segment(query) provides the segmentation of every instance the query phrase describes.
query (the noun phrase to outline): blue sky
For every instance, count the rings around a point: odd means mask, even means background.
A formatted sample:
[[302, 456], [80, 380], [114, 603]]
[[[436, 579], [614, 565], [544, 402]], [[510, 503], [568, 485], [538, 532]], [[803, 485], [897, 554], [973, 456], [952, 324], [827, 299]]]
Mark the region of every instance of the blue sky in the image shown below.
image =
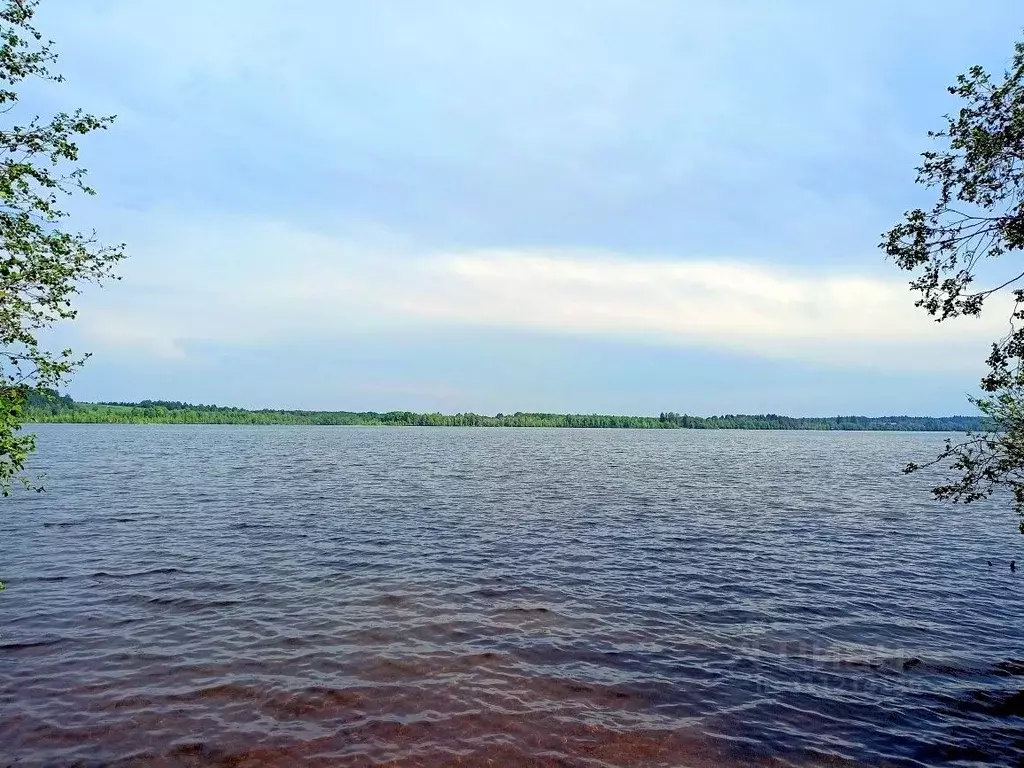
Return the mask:
[[119, 117], [110, 131], [83, 141], [83, 160], [100, 195], [74, 204], [75, 222], [130, 247], [121, 282], [82, 294], [80, 317], [52, 337], [95, 355], [67, 390], [81, 400], [160, 398], [274, 407], [504, 411], [880, 413], [962, 413], [1005, 315], [995, 307], [985, 318], [937, 326], [914, 309], [905, 278], [876, 249], [880, 236], [907, 208], [928, 201], [912, 182], [925, 135], [954, 106], [944, 89], [974, 62], [1001, 70], [1024, 23], [1018, 2], [991, 0], [964, 13], [962, 1], [869, 2], [621, 0], [414, 1], [44, 0], [36, 25], [57, 44], [66, 83], [33, 93], [29, 106], [45, 111], [78, 106]]

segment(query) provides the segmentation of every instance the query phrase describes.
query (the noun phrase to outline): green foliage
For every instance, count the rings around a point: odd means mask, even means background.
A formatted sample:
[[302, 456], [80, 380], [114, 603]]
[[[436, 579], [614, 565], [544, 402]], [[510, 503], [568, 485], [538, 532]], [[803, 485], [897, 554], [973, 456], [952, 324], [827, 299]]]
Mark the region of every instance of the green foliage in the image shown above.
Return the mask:
[[946, 116], [946, 129], [928, 133], [943, 146], [923, 153], [917, 181], [938, 194], [932, 209], [907, 211], [904, 220], [885, 235], [881, 245], [900, 268], [915, 274], [911, 287], [920, 295], [915, 304], [939, 321], [963, 315], [979, 316], [989, 296], [1008, 289], [1016, 302], [1006, 336], [993, 344], [988, 360], [989, 372], [981, 381], [983, 397], [971, 399], [987, 418], [989, 432], [969, 435], [962, 443], [949, 442], [937, 459], [924, 465], [912, 463], [905, 468], [907, 473], [938, 464], [948, 466], [959, 478], [934, 488], [935, 498], [966, 503], [989, 497], [999, 489], [1007, 490], [1021, 519], [1020, 528], [1024, 534], [1024, 422], [1021, 418], [1024, 386], [1024, 290], [1018, 286], [1024, 275], [1019, 266], [977, 287], [981, 262], [1009, 255], [1024, 249], [1024, 43], [1017, 43], [1010, 68], [997, 83], [979, 65], [972, 68], [947, 90], [964, 104], [956, 115]]
[[876, 418], [857, 416], [843, 416], [820, 418], [797, 418], [774, 415], [732, 415], [705, 417], [663, 413], [656, 417], [589, 414], [518, 413], [490, 416], [471, 413], [446, 414], [397, 411], [383, 413], [371, 412], [276, 410], [249, 410], [211, 405], [195, 405], [174, 401], [144, 401], [137, 403], [76, 403], [55, 393], [40, 395], [29, 393], [25, 417], [34, 422], [147, 424], [203, 424], [400, 426], [594, 428], [671, 429], [843, 430], [926, 431], [963, 431], [980, 428], [983, 424], [979, 417], [957, 416], [942, 418], [897, 416]]
[[[59, 200], [75, 193], [94, 194], [85, 183], [85, 170], [74, 165], [78, 159], [77, 137], [108, 127], [113, 117], [97, 117], [78, 110], [44, 119], [36, 116], [19, 125], [11, 122], [0, 128], [0, 492], [6, 495], [16, 477], [30, 484], [21, 474], [28, 454], [35, 448], [33, 436], [20, 434], [25, 400], [34, 389], [57, 387], [85, 359], [66, 349], [55, 353], [40, 347], [37, 333], [59, 321], [76, 317], [72, 301], [84, 283], [97, 282], [112, 276], [111, 269], [124, 255], [123, 246], [107, 247], [99, 245], [94, 236], [70, 231], [59, 226], [67, 215]], [[17, 87], [29, 78], [60, 83], [63, 78], [49, 69], [56, 59], [51, 42], [45, 42], [31, 24], [39, 0], [9, 0], [0, 11], [0, 114], [11, 120], [19, 103]]]
[[23, 467], [28, 455], [35, 449], [35, 437], [31, 434], [21, 434], [21, 430], [24, 417], [25, 387], [6, 387], [0, 394], [0, 492], [5, 496], [9, 494], [11, 479], [17, 477]]

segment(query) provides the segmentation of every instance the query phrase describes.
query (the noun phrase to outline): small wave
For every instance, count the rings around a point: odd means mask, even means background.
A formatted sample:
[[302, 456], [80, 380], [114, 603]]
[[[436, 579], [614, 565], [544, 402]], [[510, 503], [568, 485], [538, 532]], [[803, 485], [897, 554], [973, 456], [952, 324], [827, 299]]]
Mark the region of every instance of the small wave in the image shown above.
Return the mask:
[[188, 597], [162, 597], [158, 596], [149, 598], [146, 602], [152, 605], [157, 605], [192, 610], [199, 610], [219, 608], [225, 608], [242, 604], [244, 601], [231, 599], [211, 600], [205, 600]]
[[9, 651], [16, 651], [53, 646], [65, 642], [67, 638], [52, 638], [54, 639], [32, 641], [0, 643], [0, 652]]
[[1013, 677], [1024, 676], [1024, 661], [1015, 660], [1008, 660], [997, 663], [992, 670], [993, 674], [1000, 676], [1011, 676]]
[[468, 593], [471, 596], [480, 597], [488, 599], [496, 599], [512, 597], [521, 597], [538, 594], [538, 590], [527, 587], [514, 587], [504, 588], [482, 587]]
[[1024, 718], [1024, 691], [1018, 690], [1009, 691], [995, 690], [977, 690], [958, 697], [940, 697], [948, 708], [963, 713], [992, 716], [998, 718]]
[[545, 614], [552, 613], [551, 609], [541, 606], [516, 606], [505, 609], [503, 612], [515, 614]]
[[153, 575], [168, 575], [176, 573], [182, 573], [184, 570], [174, 567], [161, 567], [142, 571], [119, 573], [115, 573], [104, 571], [98, 571], [90, 574], [90, 578], [101, 579], [127, 579]]

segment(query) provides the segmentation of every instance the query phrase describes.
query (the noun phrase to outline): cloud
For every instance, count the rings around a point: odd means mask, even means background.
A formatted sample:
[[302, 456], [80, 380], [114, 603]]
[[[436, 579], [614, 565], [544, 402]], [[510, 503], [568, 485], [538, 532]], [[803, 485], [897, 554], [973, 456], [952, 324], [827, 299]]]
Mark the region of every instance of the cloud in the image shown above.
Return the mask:
[[393, 331], [414, 334], [439, 328], [494, 328], [740, 351], [763, 357], [855, 366], [883, 366], [899, 370], [974, 370], [987, 344], [1001, 333], [1006, 315], [995, 305], [981, 318], [936, 324], [913, 306], [913, 297], [901, 279], [844, 273], [824, 273], [735, 260], [672, 259], [579, 249], [491, 249], [449, 252], [422, 251], [396, 238], [369, 238], [361, 242], [296, 229], [288, 225], [235, 220], [226, 229], [190, 224], [154, 231], [151, 241], [126, 266], [126, 282], [87, 295], [79, 326], [90, 342], [108, 348], [132, 348], [163, 357], [186, 357], [197, 344], [255, 345], [312, 339], [340, 343], [354, 334]]
[[[208, 387], [195, 360], [220, 352], [241, 367], [273, 347], [341, 348], [369, 338], [402, 346], [455, 329], [530, 331], [528, 335], [718, 350], [753, 357], [872, 369], [878, 392], [890, 395], [883, 371], [946, 371], [945, 383], [975, 379], [989, 341], [1002, 334], [1006, 308], [993, 305], [982, 319], [936, 325], [915, 308], [904, 279], [878, 257], [878, 235], [914, 204], [913, 170], [926, 133], [949, 107], [943, 86], [974, 61], [999, 68], [1013, 47], [1015, 2], [992, 0], [964, 15], [953, 0], [841, 3], [668, 0], [519, 0], [353, 3], [312, 0], [286, 12], [274, 0], [78, 1], [41, 4], [38, 26], [56, 41], [67, 82], [36, 94], [40, 113], [79, 106], [120, 115], [112, 130], [83, 140], [83, 160], [100, 195], [73, 207], [83, 227], [130, 246], [122, 283], [84, 294], [81, 316], [68, 332], [85, 336], [82, 348], [124, 352], [125, 370], [156, 355]], [[490, 364], [484, 342], [433, 383], [446, 387]], [[337, 377], [376, 380], [375, 361], [338, 364]], [[534, 387], [568, 358], [560, 341]], [[670, 389], [679, 371], [658, 372]], [[624, 393], [646, 385], [622, 379]], [[251, 375], [245, 389], [267, 386]]]
[[[42, 7], [40, 25], [57, 40], [69, 78], [58, 93], [72, 104], [119, 113], [119, 123], [87, 153], [100, 191], [126, 206], [172, 205], [183, 211], [219, 210], [319, 226], [365, 220], [412, 235], [430, 247], [594, 246], [628, 253], [640, 249], [787, 261], [840, 260], [872, 244], [898, 208], [888, 209], [886, 184], [906, 195], [926, 127], [907, 106], [929, 104], [926, 114], [937, 118], [945, 109], [922, 94], [938, 94], [975, 48], [993, 49], [992, 39], [969, 29], [1006, 16], [1007, 3], [986, 4], [965, 21], [950, 2], [819, 4], [782, 0], [773, 4], [604, 0], [344, 4], [312, 0], [292, 14], [269, 0], [151, 3], [128, 0], [84, 0]], [[960, 44], [941, 66], [923, 70], [919, 62], [941, 48], [930, 41], [955, 30]]]

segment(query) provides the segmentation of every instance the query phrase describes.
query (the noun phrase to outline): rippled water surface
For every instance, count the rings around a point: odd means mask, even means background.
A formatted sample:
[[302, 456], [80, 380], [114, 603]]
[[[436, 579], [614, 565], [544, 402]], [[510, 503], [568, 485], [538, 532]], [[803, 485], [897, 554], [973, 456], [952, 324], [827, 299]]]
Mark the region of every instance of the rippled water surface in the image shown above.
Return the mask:
[[0, 765], [594, 765], [1012, 765], [1024, 762], [1024, 570], [1010, 574], [1009, 559], [1024, 563], [1024, 549], [1010, 510], [979, 505], [956, 513], [928, 502], [925, 481], [898, 474], [905, 459], [932, 455], [942, 436], [868, 433], [401, 429], [54, 425], [37, 428], [48, 493], [0, 500], [0, 672]]

